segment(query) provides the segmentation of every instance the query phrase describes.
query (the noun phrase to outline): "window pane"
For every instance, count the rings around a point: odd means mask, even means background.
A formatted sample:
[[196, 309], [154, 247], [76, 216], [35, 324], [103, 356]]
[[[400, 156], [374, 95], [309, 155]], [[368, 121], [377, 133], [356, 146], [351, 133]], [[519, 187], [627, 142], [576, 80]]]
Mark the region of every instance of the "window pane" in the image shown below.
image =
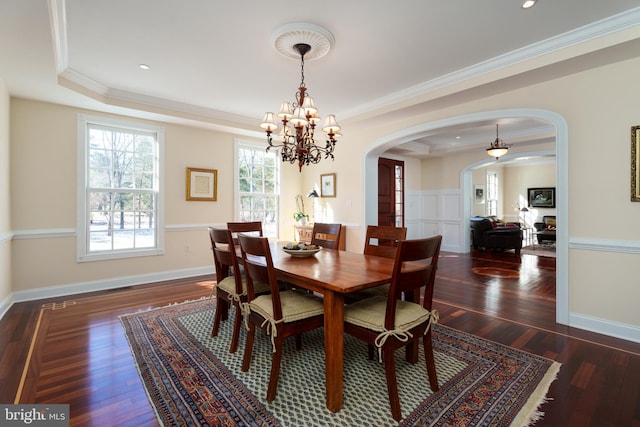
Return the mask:
[[261, 145], [254, 148], [243, 145], [237, 149], [238, 167], [237, 175], [239, 193], [239, 210], [237, 214], [240, 221], [261, 221], [263, 225], [263, 231], [266, 236], [277, 237], [278, 209], [278, 184], [279, 164], [276, 152], [265, 152], [265, 148]]
[[95, 252], [126, 251], [158, 247], [157, 228], [158, 217], [157, 206], [159, 160], [158, 155], [158, 132], [131, 129], [110, 125], [102, 123], [84, 122], [87, 128], [86, 153], [87, 157], [86, 210], [88, 215], [86, 233], [86, 255]]

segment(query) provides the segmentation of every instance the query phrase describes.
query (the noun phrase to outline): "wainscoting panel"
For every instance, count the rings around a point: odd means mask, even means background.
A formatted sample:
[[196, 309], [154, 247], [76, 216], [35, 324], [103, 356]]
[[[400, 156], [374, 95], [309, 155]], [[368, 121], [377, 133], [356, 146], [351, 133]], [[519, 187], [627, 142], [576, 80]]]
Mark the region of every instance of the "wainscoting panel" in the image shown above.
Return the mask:
[[426, 191], [410, 191], [405, 195], [407, 238], [412, 239], [428, 237], [439, 234], [443, 236], [442, 250], [454, 252], [464, 252], [463, 247], [464, 240], [461, 234], [461, 202], [459, 190], [428, 190]]
[[419, 194], [421, 200], [419, 205], [421, 208], [419, 215], [419, 219], [432, 218], [436, 218], [440, 217], [440, 213], [441, 209], [442, 201], [437, 192], [432, 192], [426, 193], [427, 192]]

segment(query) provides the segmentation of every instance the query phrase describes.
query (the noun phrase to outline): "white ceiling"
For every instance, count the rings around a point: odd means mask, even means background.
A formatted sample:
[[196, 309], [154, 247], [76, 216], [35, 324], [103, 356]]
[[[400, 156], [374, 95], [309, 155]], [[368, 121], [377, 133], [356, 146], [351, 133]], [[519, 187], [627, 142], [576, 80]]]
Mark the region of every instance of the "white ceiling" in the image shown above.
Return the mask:
[[[205, 0], [52, 0], [46, 1], [0, 0], [0, 75], [12, 96], [46, 101], [90, 109], [258, 135], [258, 123], [265, 111], [276, 111], [282, 101], [292, 101], [300, 79], [300, 62], [280, 54], [273, 46], [272, 35], [277, 28], [290, 22], [309, 22], [326, 28], [336, 39], [327, 55], [305, 63], [305, 82], [322, 115], [334, 113], [343, 126], [344, 139], [348, 139], [348, 123], [369, 116], [402, 114], [403, 109], [449, 96], [460, 96], [492, 82], [522, 76], [534, 70], [549, 70], [550, 65], [576, 67], [576, 57], [586, 60], [602, 49], [640, 39], [640, 9], [638, 0], [541, 0], [530, 10], [521, 9], [521, 0], [401, 0], [328, 0], [318, 3], [242, 0], [225, 1]], [[487, 144], [495, 138], [495, 121], [436, 130], [394, 150], [400, 154], [421, 157]], [[500, 136], [508, 143], [553, 139], [553, 129], [543, 122], [530, 119], [506, 118], [500, 121]], [[608, 45], [593, 43], [595, 37], [618, 37]], [[535, 64], [531, 61], [554, 52], [558, 58]], [[138, 68], [141, 62], [152, 67], [147, 72]]]

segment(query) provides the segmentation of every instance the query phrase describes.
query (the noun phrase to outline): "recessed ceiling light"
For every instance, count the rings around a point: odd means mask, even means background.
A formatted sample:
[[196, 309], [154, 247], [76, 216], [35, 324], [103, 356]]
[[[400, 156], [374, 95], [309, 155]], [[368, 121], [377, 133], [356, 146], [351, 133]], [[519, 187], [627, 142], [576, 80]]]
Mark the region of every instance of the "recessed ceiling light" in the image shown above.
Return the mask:
[[536, 4], [536, 0], [524, 0], [521, 6], [523, 9], [527, 9], [532, 7]]
[[461, 136], [457, 136], [454, 138], [458, 139], [461, 139]]
[[139, 67], [140, 69], [145, 70], [150, 70], [151, 68], [152, 67], [146, 64], [140, 64]]

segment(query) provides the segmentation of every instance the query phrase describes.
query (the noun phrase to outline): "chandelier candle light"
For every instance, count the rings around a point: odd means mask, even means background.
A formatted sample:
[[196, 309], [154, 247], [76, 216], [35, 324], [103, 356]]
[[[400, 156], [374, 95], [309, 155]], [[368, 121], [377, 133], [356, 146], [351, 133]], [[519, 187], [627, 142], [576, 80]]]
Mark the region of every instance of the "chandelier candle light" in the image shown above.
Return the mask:
[[307, 92], [304, 79], [304, 63], [305, 55], [311, 51], [312, 47], [309, 43], [296, 43], [291, 47], [299, 54], [301, 61], [301, 81], [293, 103], [283, 102], [277, 115], [283, 125], [278, 135], [279, 143], [275, 143], [271, 134], [279, 128], [273, 112], [267, 112], [259, 126], [266, 131], [268, 147], [267, 151], [272, 148], [281, 148], [281, 157], [283, 162], [295, 163], [297, 161], [301, 173], [303, 165], [318, 164], [322, 157], [334, 159], [333, 151], [341, 128], [336, 121], [335, 115], [331, 114], [326, 117], [322, 130], [327, 136], [325, 146], [318, 145], [315, 138], [315, 130], [321, 119], [312, 97]]
[[507, 153], [510, 145], [503, 144], [505, 143], [499, 138], [498, 133], [498, 124], [496, 124], [496, 137], [495, 142], [491, 143], [490, 147], [486, 149], [488, 155], [496, 158], [497, 161], [499, 158]]

